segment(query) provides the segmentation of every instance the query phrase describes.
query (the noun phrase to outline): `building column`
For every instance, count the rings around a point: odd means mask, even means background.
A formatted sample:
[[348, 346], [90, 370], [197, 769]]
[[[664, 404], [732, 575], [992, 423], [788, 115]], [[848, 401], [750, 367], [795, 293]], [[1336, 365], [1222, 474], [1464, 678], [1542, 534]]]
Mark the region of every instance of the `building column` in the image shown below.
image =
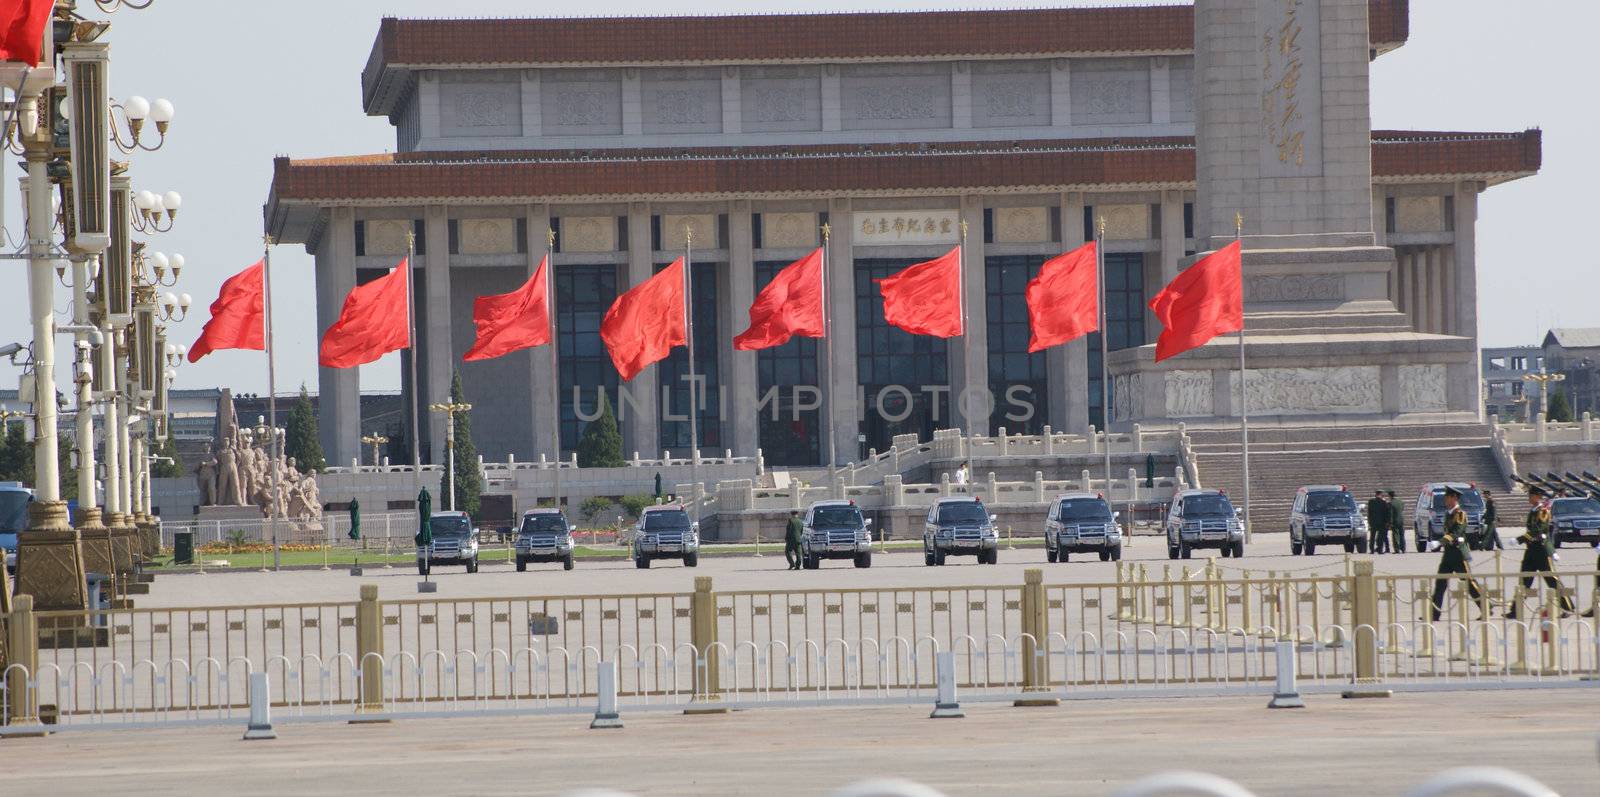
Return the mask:
[[[853, 235], [851, 203], [848, 198], [836, 198], [829, 201], [829, 218], [832, 240], [828, 253], [829, 331], [832, 338], [831, 359], [822, 363], [822, 376], [828, 387], [823, 401], [830, 420], [829, 427], [836, 447], [837, 465], [855, 461], [859, 452], [860, 416], [859, 385], [856, 358], [856, 302], [852, 243]], [[821, 457], [825, 465], [828, 457], [827, 443], [824, 439]]]
[[1170, 81], [1170, 66], [1168, 57], [1159, 56], [1149, 60], [1150, 92], [1150, 122], [1155, 125], [1166, 125], [1171, 123]]
[[984, 216], [982, 196], [963, 196], [961, 202], [961, 218], [967, 226], [967, 235], [963, 253], [965, 276], [963, 284], [966, 313], [966, 324], [963, 337], [951, 340], [950, 352], [951, 426], [958, 426], [968, 435], [989, 435], [988, 371], [985, 244], [983, 240]]
[[[346, 467], [359, 455], [361, 430], [359, 368], [342, 369], [318, 367], [319, 433], [326, 458], [330, 465]], [[317, 321], [318, 337], [338, 320], [345, 298], [356, 284], [354, 214], [352, 208], [335, 208], [330, 211], [331, 218], [315, 256]]]
[[[521, 355], [529, 358], [531, 400], [528, 404], [529, 419], [535, 450], [529, 453], [529, 459], [535, 459], [542, 454], [554, 459], [559, 459], [559, 424], [557, 418], [558, 407], [551, 407], [551, 384], [559, 385], [559, 373], [552, 363], [552, 352], [559, 353], [560, 340], [551, 340], [549, 347], [537, 347], [526, 350]], [[547, 253], [551, 217], [549, 205], [528, 205], [524, 210], [528, 246], [527, 267], [530, 278]], [[554, 282], [555, 278], [554, 257], [547, 271], [547, 279]]]
[[427, 431], [430, 456], [425, 462], [442, 463], [446, 462], [446, 416], [428, 410], [429, 404], [448, 400], [455, 359], [451, 325], [451, 297], [448, 210], [442, 206], [430, 206], [424, 209], [424, 221], [427, 244], [426, 254], [421, 257], [424, 286], [421, 296], [425, 305], [418, 314], [425, 328], [420, 331], [422, 353], [418, 373], [421, 384], [418, 412]]
[[1435, 245], [1428, 247], [1426, 256], [1428, 261], [1429, 279], [1430, 331], [1439, 334], [1446, 333], [1446, 279], [1442, 247]]
[[1470, 181], [1456, 184], [1453, 202], [1454, 206], [1452, 260], [1453, 281], [1457, 287], [1455, 293], [1455, 311], [1456, 323], [1453, 333], [1479, 341], [1477, 276], [1476, 267], [1476, 226], [1478, 214], [1478, 199], [1481, 183]]
[[735, 350], [732, 339], [748, 325], [748, 309], [755, 299], [752, 207], [748, 200], [733, 202], [729, 210], [727, 278], [722, 307], [720, 350], [724, 365], [722, 383], [727, 393], [724, 428], [736, 456], [753, 456], [759, 446], [757, 352]]
[[[1068, 343], [1048, 349], [1046, 353], [1049, 390], [1049, 421], [1053, 430], [1077, 433], [1086, 432], [1088, 427], [1088, 403], [1087, 338], [1079, 338]], [[1073, 192], [1061, 194], [1060, 207], [1061, 249], [1068, 251], [1082, 245], [1084, 241], [1082, 220], [1084, 203], [1082, 193]], [[1179, 230], [1181, 235], [1182, 226], [1180, 217]]]
[[[660, 406], [658, 365], [644, 368], [632, 381], [621, 383], [613, 410], [618, 413], [625, 444], [625, 457], [636, 451], [645, 459], [660, 455], [659, 419]], [[626, 285], [619, 286], [618, 295], [654, 276], [652, 242], [652, 214], [648, 203], [630, 203], [628, 214], [628, 252]], [[620, 393], [626, 393], [628, 398], [622, 398]]]
[[1410, 282], [1409, 294], [1411, 307], [1410, 312], [1413, 329], [1418, 332], [1427, 332], [1427, 318], [1426, 309], [1428, 302], [1426, 275], [1426, 258], [1416, 250], [1412, 250], [1409, 260]]

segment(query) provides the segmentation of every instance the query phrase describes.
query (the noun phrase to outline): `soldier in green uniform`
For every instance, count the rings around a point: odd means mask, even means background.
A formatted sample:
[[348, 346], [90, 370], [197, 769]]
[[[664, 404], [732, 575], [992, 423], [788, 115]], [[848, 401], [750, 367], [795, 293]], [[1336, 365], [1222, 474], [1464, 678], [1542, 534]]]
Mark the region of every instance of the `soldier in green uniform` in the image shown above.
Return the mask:
[[785, 556], [791, 571], [801, 569], [802, 562], [801, 547], [801, 541], [804, 525], [797, 512], [792, 510], [786, 526], [785, 539]]
[[[1444, 533], [1441, 539], [1442, 557], [1437, 571], [1438, 575], [1470, 574], [1470, 551], [1467, 526], [1468, 520], [1466, 513], [1459, 506], [1460, 493], [1453, 488], [1445, 488], [1446, 512]], [[1437, 578], [1432, 595], [1432, 619], [1437, 622], [1441, 617], [1444, 598], [1450, 579]], [[1466, 581], [1467, 590], [1474, 602], [1480, 601], [1482, 594], [1476, 582], [1469, 577]]]
[[1403, 502], [1397, 498], [1396, 492], [1392, 489], [1387, 491], [1389, 510], [1390, 528], [1392, 536], [1392, 553], [1402, 553], [1406, 552], [1404, 532], [1404, 521]]
[[[1573, 603], [1560, 589], [1560, 581], [1553, 573], [1551, 554], [1553, 549], [1553, 533], [1550, 507], [1546, 501], [1547, 493], [1540, 488], [1530, 487], [1528, 492], [1529, 506], [1525, 533], [1517, 538], [1525, 547], [1520, 566], [1521, 584], [1524, 590], [1532, 586], [1536, 573], [1545, 573], [1544, 584], [1559, 595], [1559, 607], [1564, 616], [1573, 610]], [[1518, 606], [1514, 604], [1506, 613], [1506, 617], [1515, 619]]]
[[1369, 535], [1368, 551], [1374, 554], [1383, 553], [1387, 546], [1389, 529], [1389, 506], [1382, 490], [1378, 490], [1372, 499], [1367, 502], [1367, 520]]
[[1478, 546], [1479, 550], [1489, 551], [1505, 548], [1497, 532], [1497, 508], [1491, 492], [1486, 489], [1483, 493], [1485, 508], [1483, 514], [1483, 531]]

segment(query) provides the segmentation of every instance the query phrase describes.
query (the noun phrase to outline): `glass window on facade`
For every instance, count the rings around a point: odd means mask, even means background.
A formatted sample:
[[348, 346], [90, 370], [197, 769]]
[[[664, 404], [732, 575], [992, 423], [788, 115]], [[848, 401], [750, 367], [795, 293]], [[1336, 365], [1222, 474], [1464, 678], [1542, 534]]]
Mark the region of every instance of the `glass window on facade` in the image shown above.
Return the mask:
[[[695, 400], [698, 411], [699, 447], [716, 452], [724, 446], [721, 435], [718, 354], [718, 263], [692, 263], [691, 279], [695, 376], [702, 386]], [[690, 424], [687, 419], [690, 405], [690, 390], [687, 349], [675, 346], [670, 355], [658, 365], [658, 390], [663, 390], [666, 400], [661, 407], [659, 442], [660, 448], [684, 451], [690, 448]], [[657, 264], [657, 273], [668, 264]]]
[[574, 451], [586, 421], [580, 421], [574, 401], [574, 387], [578, 388], [579, 399], [584, 415], [592, 415], [598, 405], [598, 391], [605, 390], [616, 413], [616, 393], [619, 377], [599, 336], [600, 325], [605, 313], [617, 295], [617, 268], [613, 265], [563, 265], [555, 269], [557, 330], [559, 350], [561, 443], [563, 451]]
[[[1105, 259], [1107, 348], [1110, 352], [1146, 344], [1145, 327], [1147, 309], [1144, 288], [1144, 253], [1107, 253]], [[1099, 429], [1105, 428], [1105, 412], [1101, 402], [1101, 378], [1102, 370], [1100, 333], [1091, 333], [1088, 337], [1088, 396], [1089, 422]], [[1114, 406], [1115, 394], [1111, 398]]]
[[883, 318], [882, 296], [874, 280], [888, 277], [921, 259], [856, 259], [855, 273], [858, 379], [863, 395], [861, 434], [865, 436], [857, 456], [865, 456], [867, 448], [886, 450], [895, 434], [917, 434], [921, 440], [930, 439], [934, 430], [952, 426], [946, 339], [910, 334], [889, 325]]
[[1046, 256], [1040, 255], [996, 256], [986, 258], [986, 302], [988, 345], [988, 385], [994, 404], [989, 430], [991, 434], [1003, 427], [1010, 433], [1039, 434], [1048, 417], [1048, 376], [1045, 352], [1029, 354], [1030, 327], [1026, 296], [1027, 283], [1036, 276]]
[[[808, 406], [821, 402], [821, 393], [795, 389], [799, 386], [819, 388], [819, 339], [796, 336], [781, 346], [760, 350], [758, 354], [758, 401], [762, 401], [758, 421], [760, 446], [765, 460], [770, 465], [809, 466], [821, 463], [821, 411], [817, 409], [797, 410], [797, 406]], [[789, 261], [760, 261], [755, 264], [755, 291], [759, 294], [779, 271], [788, 265]]]

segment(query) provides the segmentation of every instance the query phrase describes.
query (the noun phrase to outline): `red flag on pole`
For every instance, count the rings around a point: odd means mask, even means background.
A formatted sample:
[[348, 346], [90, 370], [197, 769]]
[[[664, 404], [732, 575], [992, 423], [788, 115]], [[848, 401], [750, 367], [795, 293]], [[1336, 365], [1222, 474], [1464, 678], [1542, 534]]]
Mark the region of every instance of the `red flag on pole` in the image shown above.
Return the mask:
[[474, 321], [477, 327], [475, 344], [463, 356], [464, 361], [474, 361], [494, 358], [522, 349], [544, 345], [550, 342], [549, 308], [547, 304], [547, 271], [549, 258], [546, 254], [528, 281], [515, 291], [503, 294], [478, 297], [474, 303]]
[[320, 366], [333, 368], [348, 368], [372, 362], [389, 352], [408, 348], [410, 344], [408, 316], [408, 262], [404, 260], [384, 276], [353, 288], [345, 300], [339, 319], [323, 334], [320, 350]]
[[1235, 241], [1194, 264], [1180, 274], [1150, 302], [1149, 306], [1164, 326], [1157, 343], [1156, 358], [1158, 362], [1202, 345], [1221, 334], [1241, 331], [1244, 327], [1240, 241]]
[[221, 286], [218, 297], [210, 306], [211, 318], [206, 323], [199, 337], [191, 347], [187, 355], [188, 361], [192, 363], [214, 350], [228, 349], [264, 350], [264, 260], [253, 265], [227, 279]]
[[888, 323], [909, 333], [946, 338], [961, 336], [963, 332], [961, 295], [960, 247], [956, 247], [941, 257], [913, 265], [889, 277], [877, 280], [884, 302], [884, 316]]
[[781, 270], [759, 294], [749, 310], [750, 327], [734, 339], [734, 348], [738, 350], [756, 350], [784, 345], [793, 336], [822, 337], [825, 333], [822, 287], [822, 269], [823, 251], [820, 247], [811, 253]]
[[1027, 284], [1026, 297], [1029, 312], [1031, 333], [1029, 352], [1037, 352], [1076, 339], [1098, 329], [1097, 255], [1095, 242], [1090, 243], [1046, 261], [1035, 278]]
[[625, 381], [629, 381], [647, 366], [665, 358], [673, 347], [687, 344], [684, 283], [684, 262], [681, 256], [660, 272], [619, 296], [605, 314], [600, 329], [600, 336], [607, 347], [616, 369]]
[[0, 4], [0, 61], [18, 62], [33, 66], [41, 61], [44, 29], [50, 18], [56, 0], [12, 0]]

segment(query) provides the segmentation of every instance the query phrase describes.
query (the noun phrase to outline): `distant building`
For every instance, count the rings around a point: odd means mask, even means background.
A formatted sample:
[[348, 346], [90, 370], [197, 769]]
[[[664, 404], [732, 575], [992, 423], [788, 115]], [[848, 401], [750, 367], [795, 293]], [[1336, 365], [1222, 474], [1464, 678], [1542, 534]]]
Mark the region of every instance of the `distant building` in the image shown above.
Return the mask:
[[1525, 421], [1530, 418], [1529, 403], [1537, 404], [1537, 388], [1529, 385], [1524, 376], [1530, 373], [1537, 373], [1544, 360], [1542, 348], [1534, 346], [1486, 348], [1481, 351], [1485, 413], [1498, 416], [1502, 421]]
[[1549, 330], [1542, 343], [1544, 362], [1549, 371], [1563, 374], [1564, 380], [1551, 388], [1566, 395], [1575, 417], [1585, 412], [1600, 413], [1600, 327], [1588, 328], [1558, 328]]

